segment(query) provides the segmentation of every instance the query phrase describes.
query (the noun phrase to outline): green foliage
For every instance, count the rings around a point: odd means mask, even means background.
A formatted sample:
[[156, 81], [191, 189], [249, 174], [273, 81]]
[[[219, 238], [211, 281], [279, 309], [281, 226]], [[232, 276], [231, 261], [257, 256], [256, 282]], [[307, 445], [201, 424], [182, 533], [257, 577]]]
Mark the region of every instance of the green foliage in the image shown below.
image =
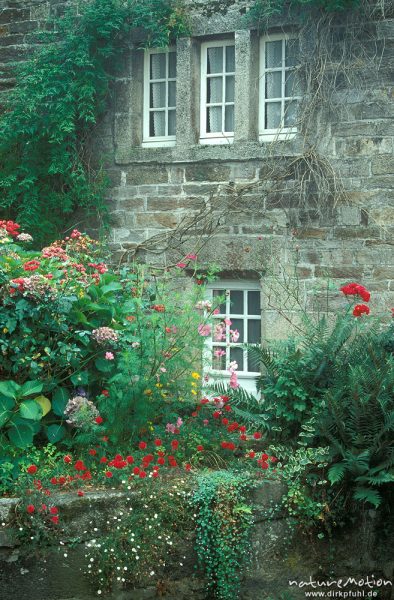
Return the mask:
[[88, 147], [91, 130], [106, 109], [110, 86], [114, 74], [112, 65], [119, 63], [122, 51], [129, 47], [127, 41], [133, 28], [140, 28], [146, 33], [146, 45], [167, 46], [171, 38], [187, 32], [183, 11], [179, 4], [170, 0], [96, 0], [79, 5], [82, 15], [77, 17], [71, 12], [58, 24], [59, 34], [46, 35], [44, 45], [23, 66], [18, 74], [17, 85], [9, 95], [8, 109], [2, 116], [0, 122], [0, 213], [6, 218], [15, 217], [34, 234], [37, 243], [46, 242], [59, 236], [75, 209], [82, 209], [101, 218], [105, 210], [103, 194], [106, 182], [99, 165], [93, 166]]
[[215, 598], [222, 600], [233, 600], [239, 596], [240, 571], [248, 560], [250, 548], [250, 529], [253, 522], [252, 509], [245, 494], [254, 486], [248, 473], [235, 473], [228, 470], [202, 474], [198, 479], [198, 488], [194, 491], [191, 502], [197, 510], [197, 531], [196, 548], [200, 564], [203, 568], [208, 581], [208, 592]]
[[282, 15], [285, 11], [294, 10], [303, 11], [303, 18], [310, 17], [310, 13], [341, 13], [359, 8], [361, 4], [361, 0], [255, 0], [254, 4], [252, 5], [247, 13], [246, 19], [248, 23], [256, 24], [256, 22], [262, 26], [272, 17]]

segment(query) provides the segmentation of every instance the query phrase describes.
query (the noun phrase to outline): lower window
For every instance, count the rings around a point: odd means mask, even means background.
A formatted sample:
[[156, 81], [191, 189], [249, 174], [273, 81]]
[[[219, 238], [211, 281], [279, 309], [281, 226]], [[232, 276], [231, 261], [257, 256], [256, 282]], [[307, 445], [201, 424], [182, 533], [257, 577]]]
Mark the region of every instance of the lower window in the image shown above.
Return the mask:
[[226, 282], [215, 282], [208, 290], [210, 300], [215, 311], [212, 335], [207, 341], [206, 352], [206, 374], [218, 381], [228, 381], [230, 376], [229, 369], [235, 366], [239, 385], [248, 391], [256, 393], [255, 379], [260, 373], [258, 364], [249, 351], [244, 348], [244, 344], [261, 344], [261, 296], [260, 287], [257, 282]]

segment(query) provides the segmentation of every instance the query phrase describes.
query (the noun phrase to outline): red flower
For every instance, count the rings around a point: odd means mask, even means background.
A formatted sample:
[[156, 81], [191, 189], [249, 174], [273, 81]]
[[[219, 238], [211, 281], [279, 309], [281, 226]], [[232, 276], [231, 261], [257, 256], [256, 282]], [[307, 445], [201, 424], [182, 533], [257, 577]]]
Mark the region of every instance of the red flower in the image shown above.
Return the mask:
[[139, 448], [142, 450], [146, 449], [147, 445], [148, 444], [144, 441], [140, 441], [142, 442], [139, 442]]
[[197, 451], [202, 452], [204, 449], [205, 448], [201, 445], [198, 445], [197, 447]]
[[259, 432], [255, 432], [253, 435], [254, 439], [256, 439], [257, 440], [262, 438], [262, 434]]
[[84, 480], [88, 480], [92, 479], [92, 475], [91, 475], [90, 471], [87, 470], [82, 476], [83, 481]]
[[104, 419], [100, 416], [96, 417], [95, 420], [96, 424], [100, 424], [99, 425], [103, 423]]
[[246, 431], [246, 426], [240, 426], [239, 428], [240, 432], [245, 433]]
[[63, 459], [64, 463], [66, 463], [67, 464], [72, 462], [72, 457], [69, 455], [65, 455]]
[[98, 452], [94, 449], [90, 449], [89, 452], [89, 453], [91, 456], [95, 456], [97, 453]]
[[100, 458], [100, 463], [107, 463], [108, 461], [108, 459], [107, 458], [103, 456], [103, 457]]
[[[66, 483], [66, 477], [62, 476], [58, 478], [58, 484], [62, 485]], [[69, 480], [70, 481], [74, 478], [70, 477]]]
[[159, 457], [157, 461], [157, 462], [159, 465], [163, 465], [165, 464], [165, 460], [164, 457]]
[[29, 504], [26, 509], [26, 511], [30, 514], [34, 513], [35, 509], [35, 506], [31, 504]]
[[133, 471], [134, 475], [138, 475], [140, 473], [140, 469], [137, 465], [136, 467], [134, 467]]
[[267, 461], [269, 457], [266, 453], [263, 453], [261, 457], [261, 458], [263, 461]]
[[134, 457], [130, 455], [126, 457], [126, 460], [128, 464], [133, 464], [134, 462]]
[[159, 472], [156, 470], [154, 470], [152, 474], [152, 478], [153, 477], [155, 478], [159, 476]]
[[162, 446], [162, 440], [160, 439], [155, 439], [154, 442], [155, 446], [159, 447]]
[[37, 471], [37, 466], [35, 465], [31, 465], [27, 468], [27, 472], [30, 474], [35, 474]]
[[50, 483], [53, 485], [57, 485], [58, 483], [58, 479], [55, 477], [53, 477], [50, 479]]
[[84, 464], [82, 460], [78, 460], [74, 465], [74, 469], [80, 471], [86, 470], [87, 468]]
[[220, 411], [215, 411], [212, 416], [214, 417], [212, 418], [219, 419], [221, 415]]
[[227, 404], [227, 405], [224, 406], [224, 410], [228, 412], [230, 412], [232, 410], [231, 406]]
[[209, 403], [209, 399], [205, 398], [204, 398], [202, 399], [201, 399], [200, 403], [204, 405]]
[[40, 264], [40, 262], [36, 260], [32, 260], [27, 262], [23, 265], [24, 270], [27, 271], [34, 271], [39, 268]]
[[248, 455], [250, 459], [251, 457], [252, 459], [255, 458], [255, 453], [254, 451], [250, 451]]
[[246, 434], [241, 434], [239, 438], [240, 440], [245, 441], [247, 440], [247, 438]]
[[228, 425], [229, 421], [227, 418], [223, 418], [222, 420], [222, 424], [226, 426]]
[[141, 470], [139, 473], [139, 477], [141, 478], [145, 478], [147, 474], [146, 473], [145, 471]]
[[363, 286], [359, 284], [353, 282], [341, 287], [340, 289], [346, 296], [353, 295], [357, 295], [361, 297], [364, 302], [368, 302], [370, 299], [370, 292]]
[[359, 317], [363, 314], [369, 315], [370, 311], [369, 307], [363, 304], [358, 304], [360, 305], [356, 305], [353, 310], [353, 314], [355, 317]]
[[156, 304], [151, 306], [151, 308], [157, 312], [165, 312], [165, 308], [163, 304]]
[[198, 415], [198, 413], [194, 411], [194, 412], [191, 413], [192, 418], [193, 417], [197, 417]]
[[54, 515], [58, 514], [58, 508], [56, 507], [51, 507], [49, 511], [50, 513], [50, 514]]
[[59, 516], [52, 516], [54, 517], [50, 517], [52, 518], [50, 519], [53, 523], [58, 524], [59, 520]]
[[84, 492], [80, 490], [78, 490], [77, 493], [77, 495], [81, 497], [84, 496]]
[[172, 440], [171, 445], [171, 446], [173, 450], [177, 450], [179, 445], [179, 441], [177, 440]]
[[111, 471], [107, 471], [106, 470], [105, 475], [107, 478], [111, 478], [113, 477], [113, 473]]
[[185, 469], [188, 471], [190, 471], [192, 467], [190, 463], [188, 463], [185, 465]]
[[109, 397], [109, 391], [104, 389], [105, 390], [102, 390], [101, 394], [107, 397]]

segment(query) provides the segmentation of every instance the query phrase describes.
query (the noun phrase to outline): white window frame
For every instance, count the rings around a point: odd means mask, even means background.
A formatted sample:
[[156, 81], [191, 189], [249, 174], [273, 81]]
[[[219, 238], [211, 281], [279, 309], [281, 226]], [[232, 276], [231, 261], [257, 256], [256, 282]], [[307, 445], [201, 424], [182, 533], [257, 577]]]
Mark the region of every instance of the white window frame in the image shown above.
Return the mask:
[[[260, 340], [262, 340], [262, 321], [261, 317], [262, 295], [262, 289], [259, 281], [224, 280], [211, 283], [207, 287], [207, 299], [214, 304], [213, 297], [213, 290], [223, 290], [223, 296], [226, 292], [235, 290], [244, 292], [244, 310], [243, 315], [239, 314], [231, 313], [230, 298], [230, 293], [226, 297], [226, 317], [233, 319], [243, 319], [244, 325], [244, 334], [247, 334], [247, 323], [248, 319], [260, 320]], [[212, 357], [214, 347], [226, 346], [226, 367], [228, 366], [230, 349], [232, 347], [241, 347], [245, 342], [230, 343], [224, 342], [215, 342], [210, 335], [206, 340], [204, 355], [204, 366], [205, 374], [217, 381], [229, 381], [230, 373], [226, 370], [213, 369]], [[239, 383], [241, 387], [252, 393], [257, 394], [255, 379], [262, 373], [259, 371], [252, 372], [238, 370], [237, 373]], [[247, 308], [246, 299], [248, 291], [256, 291], [260, 292], [260, 315], [247, 315]], [[244, 366], [247, 365], [247, 350], [243, 349], [243, 358]], [[218, 315], [217, 319], [219, 323], [225, 317], [222, 315]]]
[[[293, 100], [301, 101], [301, 96], [297, 96], [285, 97], [285, 73], [292, 70], [296, 71], [298, 67], [286, 67], [285, 62], [285, 43], [290, 40], [297, 39], [297, 35], [281, 34], [262, 36], [260, 39], [260, 67], [259, 106], [259, 141], [264, 142], [292, 139], [297, 134], [297, 127], [284, 127], [283, 123], [284, 115], [284, 107], [285, 101]], [[275, 129], [265, 129], [265, 113], [266, 99], [265, 95], [266, 79], [266, 72], [282, 72], [281, 97], [277, 99], [270, 99], [270, 101], [274, 100], [281, 102], [281, 113], [282, 123], [280, 127]], [[266, 69], [265, 64], [265, 43], [274, 41], [282, 41], [282, 65], [280, 68]]]
[[[207, 81], [208, 77], [207, 70], [207, 52], [208, 48], [219, 47], [235, 46], [235, 41], [230, 39], [207, 42], [201, 43], [201, 84], [200, 107], [200, 144], [231, 144], [234, 140], [234, 132], [215, 132], [211, 133], [207, 132]], [[233, 102], [225, 102], [225, 75], [234, 75], [235, 80], [235, 71], [227, 73], [223, 72], [217, 74], [223, 77], [222, 111], [228, 105], [232, 104], [235, 111], [235, 97]], [[224, 113], [222, 116], [222, 124], [224, 119]], [[221, 103], [212, 103], [216, 105]]]
[[[166, 131], [168, 124], [168, 82], [176, 81], [176, 78], [168, 78], [168, 68], [169, 52], [176, 52], [176, 47], [169, 47], [167, 48], [159, 48], [149, 49], [145, 51], [144, 62], [144, 82], [143, 105], [143, 138], [142, 147], [156, 147], [175, 146], [176, 140], [176, 135], [170, 136], [150, 136], [150, 113], [156, 109], [150, 109], [150, 85], [151, 81], [164, 82], [166, 83], [166, 104], [163, 111], [166, 115]], [[166, 54], [166, 79], [151, 80], [150, 75], [150, 57], [154, 54]]]

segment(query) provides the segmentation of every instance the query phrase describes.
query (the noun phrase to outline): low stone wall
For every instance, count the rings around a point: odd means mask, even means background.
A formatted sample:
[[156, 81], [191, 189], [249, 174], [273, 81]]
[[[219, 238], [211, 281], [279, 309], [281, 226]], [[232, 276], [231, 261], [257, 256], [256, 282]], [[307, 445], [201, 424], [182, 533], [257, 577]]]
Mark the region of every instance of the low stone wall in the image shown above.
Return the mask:
[[[313, 580], [328, 581], [367, 578], [394, 580], [394, 559], [390, 543], [394, 538], [394, 523], [385, 522], [385, 532], [380, 528], [375, 511], [364, 511], [353, 529], [346, 528], [334, 534], [333, 541], [303, 536], [292, 529], [287, 516], [279, 514], [274, 518], [268, 518], [269, 510], [279, 503], [285, 489], [279, 483], [267, 482], [253, 494], [255, 522], [252, 537], [252, 561], [242, 581], [241, 600], [300, 600], [307, 597], [304, 591], [310, 591], [311, 587], [300, 588], [294, 585], [289, 586], [289, 580], [300, 582]], [[83, 498], [67, 493], [52, 496], [62, 515], [63, 530], [58, 540], [65, 544], [49, 549], [46, 558], [38, 558], [33, 554], [22, 558], [21, 553], [12, 536], [12, 516], [17, 500], [6, 499], [0, 500], [0, 515], [2, 523], [11, 524], [2, 528], [0, 538], [0, 562], [1, 598], [5, 600], [92, 600], [99, 596], [82, 572], [86, 569], [85, 543], [100, 536], [100, 530], [109, 514], [124, 506], [126, 497], [122, 492], [87, 492]], [[112, 600], [141, 600], [162, 597], [172, 600], [206, 599], [204, 576], [195, 569], [196, 559], [192, 539], [185, 539], [182, 548], [175, 548], [167, 573], [161, 574], [159, 580], [150, 579], [143, 589], [117, 589], [101, 596]], [[372, 589], [364, 590], [364, 596], [339, 596], [339, 584], [329, 588], [331, 595], [315, 597], [373, 597], [382, 600], [393, 600], [394, 594], [392, 586], [375, 587], [376, 595], [372, 595]], [[182, 566], [179, 565], [178, 557], [182, 555]]]

